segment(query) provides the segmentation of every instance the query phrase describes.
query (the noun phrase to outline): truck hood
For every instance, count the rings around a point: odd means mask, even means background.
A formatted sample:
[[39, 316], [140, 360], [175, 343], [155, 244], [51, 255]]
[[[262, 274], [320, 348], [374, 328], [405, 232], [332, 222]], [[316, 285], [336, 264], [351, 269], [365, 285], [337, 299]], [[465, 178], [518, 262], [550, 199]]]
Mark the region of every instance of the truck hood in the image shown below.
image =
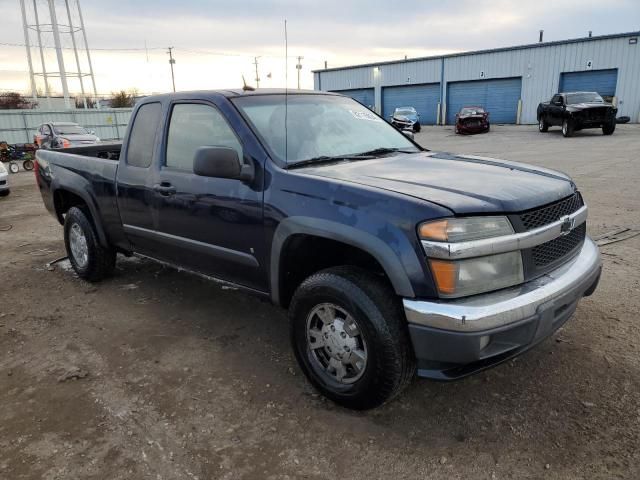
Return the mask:
[[485, 213], [510, 213], [526, 210], [553, 202], [572, 194], [575, 190], [575, 185], [569, 177], [561, 172], [520, 163], [475, 156], [430, 152], [422, 152], [415, 154], [400, 154], [381, 158], [301, 168], [298, 172], [382, 189], [414, 197], [446, 207], [456, 214]]
[[604, 102], [606, 103], [582, 103], [566, 105], [568, 109], [581, 109], [579, 110], [593, 108], [609, 107], [613, 107], [612, 103], [608, 103]]

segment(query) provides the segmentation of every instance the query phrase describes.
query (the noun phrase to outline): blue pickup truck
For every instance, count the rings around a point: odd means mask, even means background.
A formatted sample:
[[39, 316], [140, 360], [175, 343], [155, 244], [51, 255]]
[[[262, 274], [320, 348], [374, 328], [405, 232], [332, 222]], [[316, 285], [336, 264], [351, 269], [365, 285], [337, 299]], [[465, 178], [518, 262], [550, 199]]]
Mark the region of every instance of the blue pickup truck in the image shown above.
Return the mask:
[[65, 245], [73, 268], [81, 278], [96, 282], [113, 272], [117, 254], [138, 255], [230, 283], [288, 309], [292, 347], [302, 370], [318, 390], [339, 404], [356, 409], [374, 408], [398, 394], [415, 375], [440, 380], [458, 379], [515, 357], [551, 335], [572, 316], [579, 300], [596, 289], [602, 267], [597, 247], [586, 234], [587, 207], [571, 178], [560, 172], [518, 163], [468, 155], [454, 155], [426, 150], [358, 102], [337, 94], [305, 91], [261, 90], [251, 92], [228, 90], [180, 93], [148, 97], [136, 106], [123, 143], [37, 152], [36, 178], [46, 207], [64, 227]]

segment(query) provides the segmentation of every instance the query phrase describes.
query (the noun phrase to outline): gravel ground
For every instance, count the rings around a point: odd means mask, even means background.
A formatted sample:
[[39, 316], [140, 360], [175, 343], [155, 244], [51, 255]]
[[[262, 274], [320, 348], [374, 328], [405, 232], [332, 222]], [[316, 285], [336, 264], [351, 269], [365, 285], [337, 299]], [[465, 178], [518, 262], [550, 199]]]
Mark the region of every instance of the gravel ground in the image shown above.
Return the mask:
[[[64, 254], [61, 227], [45, 211], [31, 173], [11, 175], [12, 195], [0, 200], [0, 479], [287, 479], [379, 478], [480, 479], [640, 479], [640, 329], [638, 325], [640, 278], [640, 236], [603, 247], [604, 271], [599, 291], [581, 302], [573, 319], [553, 337], [520, 358], [465, 380], [447, 384], [416, 380], [402, 397], [377, 410], [361, 413], [344, 410], [318, 396], [302, 376], [289, 349], [286, 313], [258, 299], [146, 261], [121, 259], [115, 277], [94, 286], [77, 279], [64, 262], [49, 271], [44, 264]], [[640, 125], [624, 125], [611, 138], [587, 131], [565, 140], [557, 129], [540, 135], [534, 127], [493, 127], [489, 135], [456, 136], [450, 128], [426, 128], [415, 138], [431, 149], [498, 157], [557, 168], [573, 175], [590, 207], [592, 236], [622, 227], [640, 227], [639, 165]]]

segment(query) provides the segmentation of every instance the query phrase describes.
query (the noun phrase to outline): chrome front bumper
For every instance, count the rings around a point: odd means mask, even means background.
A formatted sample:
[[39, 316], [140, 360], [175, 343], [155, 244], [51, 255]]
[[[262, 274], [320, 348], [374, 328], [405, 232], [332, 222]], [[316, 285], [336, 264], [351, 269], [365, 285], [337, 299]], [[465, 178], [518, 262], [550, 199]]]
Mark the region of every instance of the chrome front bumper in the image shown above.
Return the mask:
[[404, 309], [409, 325], [409, 331], [418, 363], [418, 372], [421, 376], [447, 380], [461, 377], [496, 364], [523, 352], [550, 335], [569, 319], [575, 310], [578, 302], [583, 296], [591, 294], [597, 286], [601, 270], [601, 261], [598, 248], [588, 236], [579, 254], [561, 267], [539, 278], [519, 286], [491, 293], [449, 301], [431, 301], [404, 299]]
[[516, 287], [495, 292], [452, 301], [426, 301], [407, 299], [403, 301], [407, 320], [411, 323], [448, 330], [470, 332], [500, 327], [529, 317], [535, 314], [539, 306], [555, 299], [571, 294], [578, 300], [600, 275], [601, 263], [599, 251], [594, 242], [587, 237], [581, 250], [575, 258], [553, 271], [539, 278]]

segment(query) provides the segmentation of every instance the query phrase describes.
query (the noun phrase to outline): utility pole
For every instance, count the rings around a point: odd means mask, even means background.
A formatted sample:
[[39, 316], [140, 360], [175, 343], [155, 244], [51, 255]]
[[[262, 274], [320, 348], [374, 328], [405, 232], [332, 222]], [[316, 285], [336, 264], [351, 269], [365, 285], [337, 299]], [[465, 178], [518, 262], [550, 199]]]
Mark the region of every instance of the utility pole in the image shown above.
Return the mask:
[[258, 72], [258, 59], [261, 57], [254, 57], [255, 72], [256, 78], [255, 76], [256, 84], [256, 88], [259, 88], [259, 82], [260, 80]]
[[297, 72], [297, 88], [300, 89], [300, 75], [302, 67], [301, 60], [305, 57], [299, 56], [297, 56], [297, 62], [296, 66]]
[[168, 53], [170, 58], [169, 61], [170, 64], [172, 81], [173, 90], [174, 94], [176, 90], [175, 87], [174, 68], [175, 60], [172, 55], [172, 49], [175, 47], [168, 47]]

